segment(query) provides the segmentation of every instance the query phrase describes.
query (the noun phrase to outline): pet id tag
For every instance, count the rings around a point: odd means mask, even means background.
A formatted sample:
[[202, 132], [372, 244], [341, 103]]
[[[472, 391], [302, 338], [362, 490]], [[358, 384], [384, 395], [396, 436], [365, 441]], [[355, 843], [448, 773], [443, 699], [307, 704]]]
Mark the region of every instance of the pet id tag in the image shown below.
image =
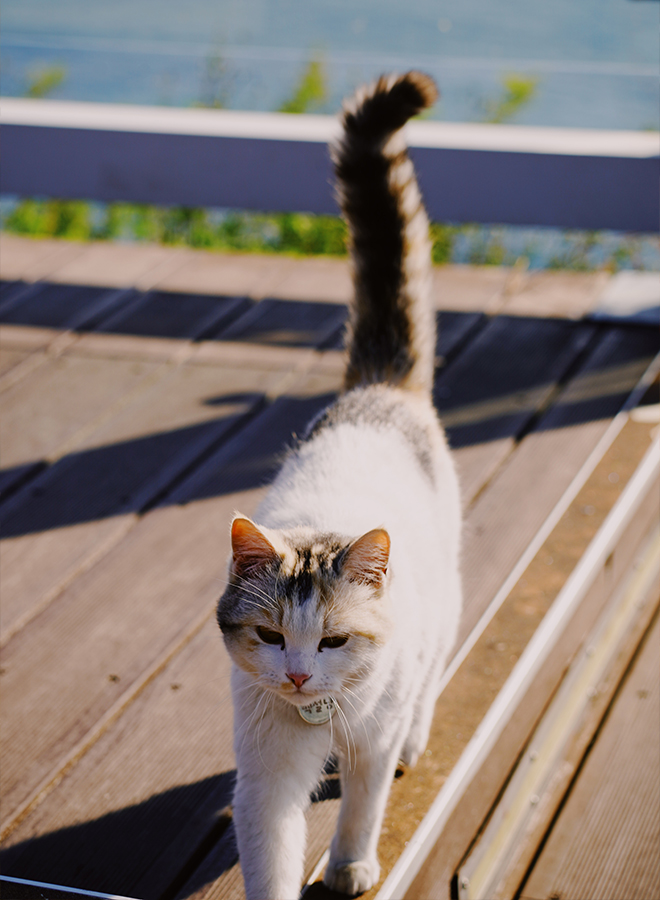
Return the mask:
[[309, 724], [318, 725], [324, 724], [330, 720], [334, 714], [336, 709], [336, 703], [332, 697], [328, 697], [313, 702], [305, 706], [298, 706], [298, 712], [302, 719]]

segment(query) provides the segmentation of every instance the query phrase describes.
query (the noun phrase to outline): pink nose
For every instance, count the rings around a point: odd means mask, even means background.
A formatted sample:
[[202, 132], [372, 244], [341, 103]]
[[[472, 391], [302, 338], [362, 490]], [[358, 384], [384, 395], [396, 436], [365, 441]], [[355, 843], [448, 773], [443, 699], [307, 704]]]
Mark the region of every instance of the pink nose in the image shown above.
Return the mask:
[[298, 688], [302, 687], [305, 682], [311, 678], [310, 674], [303, 673], [299, 673], [287, 672], [286, 674], [290, 681]]

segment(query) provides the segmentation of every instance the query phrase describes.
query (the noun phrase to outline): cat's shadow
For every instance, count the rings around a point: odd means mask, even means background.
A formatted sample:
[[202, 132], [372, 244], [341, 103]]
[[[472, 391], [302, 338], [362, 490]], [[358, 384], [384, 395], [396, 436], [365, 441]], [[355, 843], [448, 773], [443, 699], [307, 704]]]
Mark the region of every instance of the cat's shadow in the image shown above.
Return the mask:
[[[219, 878], [238, 862], [230, 805], [236, 773], [232, 770], [155, 794], [142, 802], [113, 811], [94, 819], [59, 829], [0, 850], [0, 870], [6, 875], [78, 888], [139, 897], [143, 900], [169, 900], [190, 895]], [[330, 762], [319, 786], [311, 797], [313, 803], [340, 798], [340, 785], [335, 766]], [[331, 898], [340, 896], [314, 885], [310, 897]], [[185, 839], [192, 831], [196, 840]]]

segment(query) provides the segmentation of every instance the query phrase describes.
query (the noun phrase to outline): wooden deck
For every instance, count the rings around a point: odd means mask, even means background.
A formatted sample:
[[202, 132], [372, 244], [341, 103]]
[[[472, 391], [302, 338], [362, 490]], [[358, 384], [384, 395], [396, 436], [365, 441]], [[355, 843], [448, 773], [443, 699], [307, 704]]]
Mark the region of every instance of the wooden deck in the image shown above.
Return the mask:
[[[212, 615], [225, 573], [230, 515], [253, 512], [288, 440], [337, 393], [342, 371], [341, 335], [351, 283], [344, 262], [209, 254], [179, 249], [27, 240], [1, 236], [0, 340], [2, 643], [1, 871], [4, 875], [151, 900], [241, 900], [242, 888], [231, 827], [233, 768], [229, 664]], [[463, 562], [466, 602], [459, 644], [467, 640], [537, 533], [582, 468], [659, 349], [655, 327], [594, 317], [609, 275], [448, 266], [434, 272], [439, 328], [436, 398], [459, 466], [466, 514]], [[395, 784], [381, 845], [385, 876], [391, 870], [582, 551], [629, 480], [649, 443], [652, 425], [640, 427], [597, 483], [594, 496], [574, 510], [561, 546], [577, 548], [561, 566], [559, 551], [545, 552], [542, 581], [519, 602], [515, 624], [475, 645], [471, 676], [456, 677], [442, 697], [429, 755]], [[309, 813], [308, 874], [313, 872], [329, 841], [338, 805], [332, 774]], [[448, 857], [449, 877], [430, 876], [420, 896], [449, 897], [449, 880], [484, 818], [478, 803]], [[532, 877], [526, 897], [545, 896]]]

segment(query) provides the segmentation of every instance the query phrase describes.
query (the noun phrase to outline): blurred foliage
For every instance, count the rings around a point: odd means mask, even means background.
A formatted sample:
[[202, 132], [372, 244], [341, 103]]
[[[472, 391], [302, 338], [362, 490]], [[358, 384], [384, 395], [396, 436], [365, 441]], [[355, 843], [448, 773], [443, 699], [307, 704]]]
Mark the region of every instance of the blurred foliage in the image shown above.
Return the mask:
[[[39, 200], [21, 200], [4, 218], [3, 228], [14, 233], [38, 237], [58, 237], [74, 240], [121, 240], [151, 242], [217, 250], [305, 255], [347, 256], [348, 234], [344, 221], [338, 217], [291, 213], [263, 213], [241, 212], [216, 213], [204, 209], [181, 207], [159, 207], [128, 203], [92, 204], [83, 201]], [[451, 261], [455, 236], [459, 228], [433, 223], [431, 227], [433, 263], [442, 264]]]
[[55, 200], [41, 201], [26, 199], [19, 202], [6, 218], [3, 224], [4, 229], [15, 233], [43, 237], [59, 237], [75, 240], [88, 240], [94, 236], [91, 224], [91, 205], [84, 201]]
[[535, 77], [527, 77], [513, 73], [503, 75], [502, 81], [503, 89], [501, 96], [494, 100], [483, 100], [480, 105], [482, 109], [483, 122], [497, 124], [507, 122], [514, 118], [519, 111], [531, 102], [536, 94], [539, 79]]
[[[186, 246], [208, 250], [265, 253], [282, 253], [297, 256], [325, 255], [343, 257], [348, 253], [348, 236], [345, 223], [338, 217], [293, 213], [264, 213], [118, 203], [104, 204], [79, 201], [23, 199], [5, 209], [0, 224], [7, 231], [32, 237], [56, 237], [73, 240], [117, 240]], [[455, 262], [479, 265], [512, 265], [524, 258], [534, 267], [582, 271], [657, 268], [658, 247], [649, 255], [652, 238], [636, 235], [619, 235], [602, 232], [574, 232], [538, 229], [511, 231], [501, 226], [431, 224], [432, 260], [437, 265]]]
[[295, 87], [291, 96], [278, 108], [278, 112], [296, 114], [311, 113], [319, 109], [326, 100], [328, 94], [326, 73], [322, 60], [316, 59], [309, 62]]
[[451, 262], [453, 253], [455, 236], [458, 230], [457, 226], [453, 226], [437, 223], [431, 223], [430, 228], [430, 235], [432, 243], [432, 249], [431, 253], [433, 263], [437, 265], [445, 264]]
[[270, 214], [243, 212], [216, 213], [205, 209], [181, 207], [160, 207], [128, 203], [92, 204], [81, 201], [37, 200], [21, 200], [5, 217], [2, 227], [15, 233], [40, 237], [60, 237], [74, 240], [122, 240], [152, 242], [220, 250], [342, 256], [347, 254], [347, 231], [343, 220], [337, 217], [287, 213]]
[[29, 70], [26, 75], [26, 87], [24, 92], [26, 97], [39, 99], [47, 97], [61, 85], [66, 77], [66, 68], [61, 65], [51, 65], [36, 68]]
[[[593, 267], [589, 265], [589, 260], [593, 253], [599, 246], [601, 242], [598, 232], [590, 231], [577, 234], [571, 242], [550, 258], [547, 268], [554, 269], [567, 269], [575, 271], [588, 271]], [[609, 262], [608, 267], [614, 269], [615, 271], [631, 261], [631, 250], [622, 246], [613, 252], [613, 257]]]
[[218, 49], [205, 58], [200, 89], [199, 100], [192, 106], [219, 109], [229, 108], [231, 95], [234, 85], [234, 78], [226, 61]]

